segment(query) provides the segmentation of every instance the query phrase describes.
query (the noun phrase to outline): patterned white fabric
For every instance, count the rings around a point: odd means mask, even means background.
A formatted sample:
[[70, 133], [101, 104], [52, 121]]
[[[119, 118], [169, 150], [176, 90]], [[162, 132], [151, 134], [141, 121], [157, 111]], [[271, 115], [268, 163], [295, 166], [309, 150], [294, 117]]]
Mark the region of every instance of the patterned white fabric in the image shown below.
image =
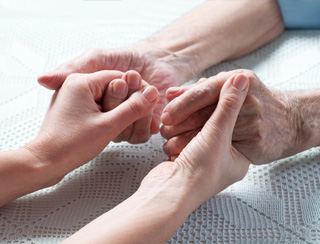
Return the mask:
[[[76, 56], [90, 47], [116, 47], [132, 44], [151, 35], [203, 2], [202, 0], [174, 1], [165, 0], [159, 1], [138, 0], [106, 1], [19, 1], [1, 1], [0, 7], [0, 151], [18, 148], [36, 136], [52, 93], [37, 84], [36, 77], [43, 72], [51, 70], [64, 61]], [[252, 166], [244, 180], [232, 186], [203, 204], [189, 216], [181, 227], [168, 243], [320, 243], [320, 148], [313, 148], [298, 155], [263, 166]], [[83, 226], [127, 198], [138, 188], [139, 184], [148, 171], [167, 158], [162, 151], [163, 140], [160, 135], [155, 135], [147, 144], [133, 145], [125, 143], [111, 144], [97, 157], [89, 163], [69, 174], [56, 186], [30, 194], [0, 208], [0, 243], [57, 243], [71, 235]], [[241, 59], [223, 63], [205, 71], [201, 76], [210, 76], [224, 70], [246, 68], [254, 70], [267, 86], [284, 90], [313, 89], [320, 87], [320, 31], [287, 31], [279, 38], [270, 44]]]

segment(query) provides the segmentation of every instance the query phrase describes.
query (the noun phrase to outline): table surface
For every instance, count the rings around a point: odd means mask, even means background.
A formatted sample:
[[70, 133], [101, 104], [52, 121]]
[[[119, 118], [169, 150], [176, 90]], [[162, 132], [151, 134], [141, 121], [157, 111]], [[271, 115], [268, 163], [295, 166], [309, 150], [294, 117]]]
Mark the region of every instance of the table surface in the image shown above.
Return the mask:
[[[76, 56], [91, 47], [118, 47], [132, 44], [151, 35], [203, 2], [203, 0], [149, 1], [145, 0], [81, 1], [56, 1], [1, 1], [0, 9], [0, 150], [8, 150], [18, 148], [36, 136], [47, 108], [52, 92], [38, 85], [35, 78], [40, 74], [53, 69], [64, 61]], [[314, 148], [297, 155], [262, 166], [252, 166], [244, 179], [204, 203], [190, 215], [168, 243], [320, 243], [320, 148]], [[155, 135], [146, 144], [132, 145], [127, 143], [111, 144], [98, 156], [86, 165], [70, 173], [57, 185], [25, 196], [5, 206], [0, 209], [0, 243], [57, 243], [74, 233], [86, 224], [130, 196], [138, 187], [141, 181], [148, 171], [167, 158], [162, 151], [163, 138], [159, 135]], [[214, 75], [221, 71], [243, 68], [254, 70], [264, 83], [270, 87], [285, 90], [315, 89], [320, 87], [320, 31], [286, 31], [275, 41], [243, 58], [217, 65], [207, 70], [201, 75], [206, 77]]]

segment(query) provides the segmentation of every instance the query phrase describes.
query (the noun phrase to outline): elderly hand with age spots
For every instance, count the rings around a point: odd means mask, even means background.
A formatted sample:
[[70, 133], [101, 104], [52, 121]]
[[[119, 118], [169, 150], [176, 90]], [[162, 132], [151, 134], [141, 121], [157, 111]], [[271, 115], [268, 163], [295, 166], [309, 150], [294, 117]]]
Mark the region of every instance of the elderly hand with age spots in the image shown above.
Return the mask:
[[[202, 79], [196, 84], [180, 88], [172, 88], [167, 91], [167, 97], [170, 102], [165, 109], [161, 119], [164, 125], [161, 129], [161, 135], [168, 140], [164, 146], [164, 150], [168, 156], [174, 158], [178, 156], [184, 147], [201, 129], [214, 110], [218, 101], [220, 90], [222, 86], [230, 77], [235, 76], [235, 79], [249, 79], [250, 85], [247, 97], [240, 112], [233, 132], [232, 141], [234, 147], [242, 153], [255, 164], [264, 164], [279, 159], [290, 156], [314, 146], [319, 145], [319, 140], [316, 136], [312, 136], [315, 129], [305, 123], [306, 118], [310, 122], [317, 120], [316, 109], [305, 105], [315, 103], [318, 96], [312, 92], [286, 92], [278, 90], [269, 90], [252, 71], [248, 70], [234, 70], [236, 71], [224, 72], [207, 79]], [[301, 105], [305, 108], [302, 113]], [[306, 116], [301, 116], [304, 112]]]

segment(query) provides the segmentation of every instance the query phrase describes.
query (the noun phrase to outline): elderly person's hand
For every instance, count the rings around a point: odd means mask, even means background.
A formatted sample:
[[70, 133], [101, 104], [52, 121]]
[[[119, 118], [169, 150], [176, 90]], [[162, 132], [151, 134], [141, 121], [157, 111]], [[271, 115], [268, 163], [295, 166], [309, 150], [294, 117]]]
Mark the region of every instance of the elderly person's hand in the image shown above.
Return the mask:
[[292, 155], [305, 149], [309, 148], [310, 143], [306, 142], [306, 138], [310, 136], [306, 126], [302, 124], [303, 120], [296, 96], [292, 93], [268, 89], [251, 70], [237, 70], [236, 71], [224, 72], [208, 79], [201, 79], [198, 83], [185, 88], [173, 88], [167, 91], [167, 97], [171, 101], [164, 110], [162, 121], [164, 125], [161, 129], [162, 136], [169, 140], [164, 146], [165, 153], [170, 156], [176, 157], [190, 140], [195, 136], [205, 123], [214, 109], [218, 100], [220, 90], [223, 84], [230, 77], [238, 73], [246, 75], [249, 79], [250, 83], [250, 88], [246, 99], [242, 107], [233, 132], [232, 140], [233, 146], [242, 153], [255, 164], [263, 164]]
[[[189, 73], [180, 71], [189, 69], [190, 62], [184, 62], [180, 57], [178, 61], [171, 52], [151, 47], [147, 44], [137, 44], [136, 46], [123, 48], [111, 49], [90, 49], [80, 56], [70, 61], [63, 64], [53, 71], [40, 76], [38, 80], [40, 84], [50, 89], [58, 89], [63, 83], [68, 75], [74, 73], [89, 73], [104, 70], [117, 70], [124, 71], [134, 70], [140, 73], [143, 79], [149, 83], [142, 82], [143, 87], [150, 85], [155, 86], [159, 92], [159, 100], [154, 109], [144, 117], [130, 125], [125, 131], [117, 136], [113, 141], [127, 141], [131, 143], [139, 143], [147, 141], [151, 135], [159, 132], [160, 115], [167, 102], [165, 95], [167, 89], [173, 86], [177, 86], [191, 78]], [[106, 111], [115, 107], [121, 103], [121, 98], [114, 97], [109, 99], [109, 105], [103, 109]], [[138, 90], [140, 85], [141, 81], [132, 79], [128, 84], [130, 94]], [[129, 72], [128, 76], [132, 75]]]
[[58, 180], [67, 173], [92, 159], [105, 148], [108, 144], [113, 139], [130, 125], [150, 112], [158, 100], [158, 93], [156, 87], [150, 86], [141, 89], [141, 83], [137, 91], [130, 95], [128, 99], [124, 101], [115, 108], [105, 112], [102, 111], [102, 105], [108, 105], [109, 96], [120, 95], [126, 98], [129, 91], [128, 84], [131, 79], [142, 80], [138, 73], [134, 73], [126, 74], [119, 71], [101, 71], [90, 74], [72, 74], [67, 77], [61, 88], [56, 91], [54, 95], [49, 109], [45, 117], [38, 136], [24, 147], [30, 151], [37, 158], [41, 165], [47, 165], [53, 169], [46, 177], [49, 179], [51, 174]]

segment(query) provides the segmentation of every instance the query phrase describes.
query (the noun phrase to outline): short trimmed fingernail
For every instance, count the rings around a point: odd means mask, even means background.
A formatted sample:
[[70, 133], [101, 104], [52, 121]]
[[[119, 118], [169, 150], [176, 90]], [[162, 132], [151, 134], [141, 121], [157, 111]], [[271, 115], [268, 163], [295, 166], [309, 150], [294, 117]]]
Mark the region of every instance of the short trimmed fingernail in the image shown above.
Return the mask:
[[161, 116], [161, 118], [160, 118], [162, 123], [166, 125], [170, 125], [172, 123], [172, 119], [168, 112], [164, 112]]
[[247, 88], [248, 84], [248, 78], [245, 76], [241, 74], [237, 75], [236, 75], [233, 80], [232, 83], [233, 86], [242, 91], [243, 91]]
[[113, 91], [113, 95], [117, 97], [122, 98], [126, 96], [127, 87], [125, 81], [119, 80], [117, 80], [113, 82], [112, 87]]
[[127, 74], [127, 78], [128, 86], [131, 88], [136, 89], [140, 89], [141, 83], [141, 77], [134, 73], [129, 73]]
[[145, 98], [151, 103], [153, 103], [158, 97], [158, 92], [156, 88], [151, 86], [147, 87], [143, 92], [144, 93], [142, 93]]

